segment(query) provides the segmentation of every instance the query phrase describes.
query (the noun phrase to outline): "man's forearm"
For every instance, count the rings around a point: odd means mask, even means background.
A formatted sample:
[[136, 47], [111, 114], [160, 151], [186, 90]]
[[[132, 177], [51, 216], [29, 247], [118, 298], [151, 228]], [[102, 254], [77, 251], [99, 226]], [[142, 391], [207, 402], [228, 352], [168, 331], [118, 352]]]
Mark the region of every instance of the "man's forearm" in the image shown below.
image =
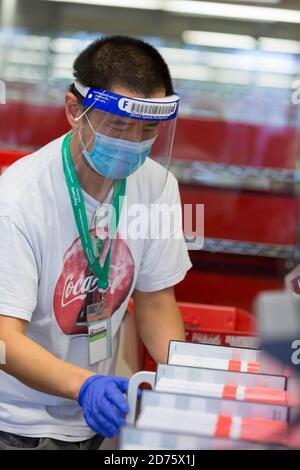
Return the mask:
[[81, 368], [59, 359], [30, 339], [24, 335], [16, 333], [1, 335], [1, 340], [5, 343], [6, 353], [6, 364], [0, 366], [0, 369], [13, 376], [26, 385], [41, 392], [70, 399], [76, 400], [81, 386], [86, 379], [94, 374], [88, 370]]
[[163, 308], [151, 313], [153, 318], [147, 317], [138, 328], [139, 333], [144, 344], [156, 363], [167, 363], [169, 343], [171, 340], [185, 341], [185, 337], [183, 325], [180, 315], [174, 312], [167, 311]]
[[169, 340], [185, 341], [185, 335], [182, 317], [171, 289], [167, 289], [156, 293], [143, 294], [145, 293], [135, 293], [135, 316], [138, 332], [145, 346], [153, 358], [158, 363], [167, 363]]

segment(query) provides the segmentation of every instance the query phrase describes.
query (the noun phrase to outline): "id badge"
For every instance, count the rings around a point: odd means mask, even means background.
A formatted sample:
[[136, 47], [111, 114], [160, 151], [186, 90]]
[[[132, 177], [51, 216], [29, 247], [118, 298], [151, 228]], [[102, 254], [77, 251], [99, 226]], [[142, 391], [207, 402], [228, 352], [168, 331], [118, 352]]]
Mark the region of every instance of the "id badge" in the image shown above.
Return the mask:
[[97, 317], [97, 312], [102, 313], [101, 304], [96, 303], [88, 306], [87, 312], [88, 328], [89, 350], [89, 361], [91, 366], [102, 361], [106, 360], [110, 358], [112, 354], [111, 347], [111, 317], [98, 319], [94, 319]]
[[90, 365], [109, 359], [111, 356], [111, 320], [112, 319], [108, 318], [103, 320], [94, 322], [88, 326], [89, 340], [89, 353]]

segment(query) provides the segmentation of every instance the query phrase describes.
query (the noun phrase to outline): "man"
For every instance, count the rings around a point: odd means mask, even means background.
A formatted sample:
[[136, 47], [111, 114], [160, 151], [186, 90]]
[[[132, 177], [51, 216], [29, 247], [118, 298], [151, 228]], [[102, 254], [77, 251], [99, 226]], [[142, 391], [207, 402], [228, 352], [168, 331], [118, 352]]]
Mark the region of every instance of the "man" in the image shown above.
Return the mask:
[[[190, 263], [183, 238], [142, 237], [124, 236], [125, 198], [128, 208], [139, 202], [146, 208], [157, 202], [169, 206], [180, 202], [177, 182], [167, 168], [173, 139], [178, 100], [174, 94], [168, 67], [155, 49], [142, 41], [127, 37], [115, 36], [96, 41], [80, 54], [74, 64], [75, 81], [65, 98], [66, 115], [72, 131], [10, 167], [0, 180], [0, 339], [6, 346], [6, 362], [0, 370], [0, 449], [18, 448], [53, 449], [96, 449], [104, 437], [112, 437], [118, 433], [128, 411], [126, 396], [128, 380], [113, 376], [118, 345], [119, 330], [130, 296], [134, 296], [136, 322], [139, 333], [146, 347], [157, 362], [166, 362], [169, 339], [185, 340], [183, 323], [174, 298], [173, 286], [184, 278]], [[115, 217], [99, 217], [99, 210], [109, 203], [115, 211]], [[150, 154], [158, 144], [161, 165], [150, 158]], [[159, 232], [154, 222], [155, 235]]]

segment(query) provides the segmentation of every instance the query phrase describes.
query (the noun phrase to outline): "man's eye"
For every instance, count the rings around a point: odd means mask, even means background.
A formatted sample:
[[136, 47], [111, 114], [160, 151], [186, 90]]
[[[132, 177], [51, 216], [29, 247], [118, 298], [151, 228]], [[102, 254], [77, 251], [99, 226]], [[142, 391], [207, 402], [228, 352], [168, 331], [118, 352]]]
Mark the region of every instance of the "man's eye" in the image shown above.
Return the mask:
[[150, 135], [155, 134], [157, 133], [157, 130], [154, 128], [150, 128], [152, 129], [145, 129], [144, 132], [146, 134], [152, 134]]

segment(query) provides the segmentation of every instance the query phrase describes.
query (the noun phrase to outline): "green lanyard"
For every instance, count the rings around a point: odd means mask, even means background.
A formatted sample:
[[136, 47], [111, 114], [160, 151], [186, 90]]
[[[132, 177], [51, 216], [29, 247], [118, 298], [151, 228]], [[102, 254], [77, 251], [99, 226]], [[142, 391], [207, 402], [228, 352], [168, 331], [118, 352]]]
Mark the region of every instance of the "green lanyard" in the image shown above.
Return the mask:
[[[90, 267], [98, 279], [98, 288], [104, 290], [108, 288], [108, 284], [112, 243], [115, 233], [111, 237], [109, 250], [102, 268], [99, 262], [99, 259], [95, 256], [87, 218], [83, 196], [71, 155], [70, 148], [71, 132], [64, 139], [62, 147], [63, 167], [67, 186], [73, 209], [74, 216], [79, 233], [86, 258]], [[124, 195], [126, 190], [126, 179], [114, 181], [114, 188], [113, 205], [116, 216], [115, 225], [115, 231], [117, 229], [120, 217]]]

